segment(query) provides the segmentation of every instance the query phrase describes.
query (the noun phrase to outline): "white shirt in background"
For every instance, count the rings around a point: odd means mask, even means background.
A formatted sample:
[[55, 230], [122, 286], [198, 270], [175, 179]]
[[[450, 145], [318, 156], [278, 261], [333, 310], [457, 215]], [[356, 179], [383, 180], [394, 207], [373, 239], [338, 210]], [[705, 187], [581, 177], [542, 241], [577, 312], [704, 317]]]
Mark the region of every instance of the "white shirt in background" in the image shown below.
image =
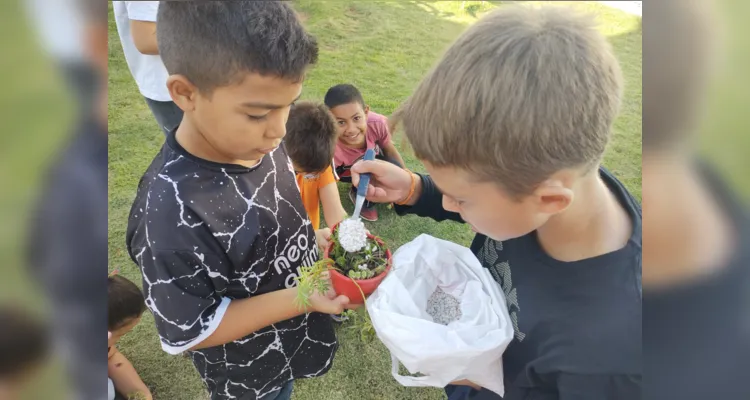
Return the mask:
[[26, 0], [25, 4], [32, 24], [37, 32], [40, 43], [49, 55], [56, 59], [64, 62], [79, 63], [84, 62], [86, 58], [83, 42], [82, 30], [83, 20], [80, 10], [80, 6], [76, 0]]
[[165, 83], [169, 75], [159, 55], [146, 55], [139, 52], [132, 39], [130, 25], [130, 20], [156, 22], [159, 1], [113, 1], [115, 20], [123, 50], [129, 69], [137, 84], [142, 95], [147, 98], [158, 101], [172, 101]]

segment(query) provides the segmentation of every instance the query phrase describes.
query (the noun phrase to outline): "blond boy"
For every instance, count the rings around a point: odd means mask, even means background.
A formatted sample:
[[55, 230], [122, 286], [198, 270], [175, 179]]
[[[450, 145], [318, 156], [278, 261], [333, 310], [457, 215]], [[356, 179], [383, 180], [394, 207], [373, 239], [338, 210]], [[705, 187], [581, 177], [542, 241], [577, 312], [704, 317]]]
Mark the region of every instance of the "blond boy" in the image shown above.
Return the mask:
[[[600, 165], [620, 103], [623, 83], [619, 66], [606, 39], [596, 30], [591, 19], [566, 8], [552, 7], [535, 8], [503, 7], [475, 23], [452, 46], [391, 120], [401, 122], [417, 157], [423, 162], [430, 175], [415, 175], [383, 161], [361, 162], [352, 168], [355, 184], [361, 172], [373, 173], [367, 197], [374, 202], [397, 202], [399, 214], [411, 213], [439, 220], [466, 221], [477, 234], [471, 248], [504, 291], [516, 335], [503, 356], [505, 399], [640, 399], [641, 385], [641, 206], [615, 177]], [[446, 388], [450, 399], [490, 399], [498, 396], [465, 381]]]

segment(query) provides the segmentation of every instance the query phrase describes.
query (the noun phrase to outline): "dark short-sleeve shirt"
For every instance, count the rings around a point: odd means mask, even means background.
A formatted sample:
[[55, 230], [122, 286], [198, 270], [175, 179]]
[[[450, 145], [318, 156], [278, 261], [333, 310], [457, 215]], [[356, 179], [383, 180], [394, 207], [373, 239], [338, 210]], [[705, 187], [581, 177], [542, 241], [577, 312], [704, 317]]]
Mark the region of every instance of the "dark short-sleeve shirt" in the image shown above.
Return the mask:
[[700, 180], [730, 223], [735, 243], [731, 255], [710, 274], [694, 281], [644, 291], [643, 337], [644, 341], [644, 399], [651, 400], [673, 399], [686, 400], [724, 399], [731, 400], [750, 399], [750, 390], [747, 383], [750, 372], [750, 245], [750, 218], [745, 208], [710, 166], [698, 161], [695, 166]]
[[[253, 168], [209, 162], [191, 155], [180, 146], [173, 131], [141, 180], [130, 214], [127, 235], [129, 256], [140, 266], [143, 276], [143, 290], [148, 308], [152, 311], [164, 351], [174, 354], [190, 349], [215, 331], [231, 301], [293, 287], [300, 267], [312, 265], [318, 257], [315, 235], [302, 203], [291, 163], [283, 146], [266, 156]], [[256, 399], [283, 386], [288, 380], [321, 375], [330, 368], [338, 344], [329, 316], [317, 313], [310, 313], [266, 327], [234, 342], [189, 352], [213, 399]]]
[[[547, 255], [540, 245], [535, 232], [515, 239], [500, 242], [478, 234], [470, 247], [503, 290], [514, 329], [514, 337], [503, 356], [504, 378], [505, 400], [638, 400], [641, 392], [641, 310], [642, 304], [641, 281], [641, 206], [611, 173], [602, 168], [599, 175], [631, 218], [633, 233], [624, 248], [607, 254], [574, 262], [561, 262]], [[441, 195], [429, 176], [422, 176], [424, 191], [417, 204], [412, 207], [396, 207], [399, 213], [412, 213], [437, 219], [461, 220], [458, 214], [447, 212], [442, 208]], [[472, 398], [491, 399], [499, 397], [485, 389]]]

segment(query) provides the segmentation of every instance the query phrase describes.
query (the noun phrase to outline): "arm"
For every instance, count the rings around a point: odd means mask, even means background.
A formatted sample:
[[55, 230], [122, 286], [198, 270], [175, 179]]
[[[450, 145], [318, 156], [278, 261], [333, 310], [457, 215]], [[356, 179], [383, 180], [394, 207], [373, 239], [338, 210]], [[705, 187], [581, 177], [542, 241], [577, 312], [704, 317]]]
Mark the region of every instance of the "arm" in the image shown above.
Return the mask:
[[482, 390], [481, 386], [478, 385], [468, 380], [464, 379], [465, 380], [462, 380], [451, 382], [451, 386], [452, 385], [469, 386], [476, 390]]
[[208, 337], [189, 350], [194, 350], [217, 346], [232, 342], [268, 326], [300, 315], [306, 312], [317, 312], [333, 314], [338, 314], [342, 312], [349, 300], [344, 295], [333, 299], [329, 297], [316, 294], [311, 297], [311, 309], [303, 310], [297, 307], [294, 301], [297, 294], [296, 287], [239, 300], [234, 300], [229, 304], [217, 329]]
[[159, 54], [157, 45], [156, 28], [157, 17], [159, 1], [131, 1], [127, 3], [127, 10], [130, 21], [131, 36], [138, 51], [147, 55], [155, 55]]
[[396, 161], [402, 168], [405, 168], [405, 163], [399, 152], [391, 140], [387, 144], [382, 147], [382, 149], [386, 158]]
[[332, 182], [319, 189], [319, 195], [322, 205], [324, 218], [327, 226], [331, 227], [340, 222], [348, 216], [341, 202], [337, 186], [335, 182]]
[[429, 175], [416, 174], [416, 186], [411, 207], [408, 205], [404, 206], [396, 205], [394, 208], [398, 215], [413, 214], [423, 217], [428, 217], [438, 221], [451, 220], [459, 222], [464, 222], [458, 213], [449, 212], [444, 209], [442, 205], [442, 194], [435, 185]]
[[341, 313], [350, 300], [344, 296], [336, 297], [333, 292], [326, 294], [314, 294], [310, 299], [310, 308], [306, 310], [298, 308], [295, 302], [297, 288], [285, 289], [241, 299], [230, 299], [223, 296], [229, 281], [226, 277], [232, 273], [231, 263], [221, 254], [166, 250], [156, 250], [146, 247], [136, 258], [140, 265], [143, 276], [143, 291], [147, 298], [147, 306], [152, 311], [163, 349], [169, 354], [179, 354], [187, 350], [196, 350], [229, 343], [278, 322], [289, 319], [307, 312]]
[[152, 394], [148, 388], [142, 380], [133, 366], [126, 357], [113, 347], [112, 355], [108, 358], [108, 376], [112, 381], [117, 392], [129, 397], [135, 394], [141, 394], [148, 400], [152, 400]]
[[159, 55], [156, 33], [156, 23], [148, 21], [130, 20], [131, 36], [137, 50], [143, 54], [150, 55]]
[[413, 175], [415, 184], [415, 190], [409, 202], [403, 206], [396, 205], [395, 210], [400, 215], [412, 213], [424, 217], [430, 217], [437, 221], [442, 221], [447, 219], [462, 222], [459, 214], [446, 211], [442, 206], [442, 195], [429, 176], [411, 173], [386, 161], [379, 160], [357, 162], [351, 169], [353, 185], [358, 185], [360, 173], [371, 173], [371, 179], [367, 191], [367, 199], [377, 203], [397, 203], [408, 197], [411, 186]]

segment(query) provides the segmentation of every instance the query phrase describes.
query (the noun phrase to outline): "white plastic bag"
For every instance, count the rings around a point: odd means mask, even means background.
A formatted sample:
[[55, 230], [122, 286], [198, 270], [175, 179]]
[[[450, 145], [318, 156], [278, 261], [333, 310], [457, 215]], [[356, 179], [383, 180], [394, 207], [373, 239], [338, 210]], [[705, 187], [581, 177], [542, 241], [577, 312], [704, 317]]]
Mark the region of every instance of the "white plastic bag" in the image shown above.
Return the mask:
[[[504, 392], [502, 362], [502, 354], [514, 335], [503, 293], [488, 271], [484, 269], [471, 251], [464, 247], [423, 234], [396, 251], [393, 260], [393, 269], [367, 301], [367, 309], [378, 337], [392, 354], [392, 373], [395, 379], [404, 386], [426, 386], [443, 387], [457, 380], [467, 379], [502, 396]], [[462, 317], [447, 326], [435, 323], [426, 311], [427, 302], [437, 287], [459, 299]], [[398, 372], [399, 360], [411, 374], [420, 373], [424, 375], [419, 377], [402, 376]]]

